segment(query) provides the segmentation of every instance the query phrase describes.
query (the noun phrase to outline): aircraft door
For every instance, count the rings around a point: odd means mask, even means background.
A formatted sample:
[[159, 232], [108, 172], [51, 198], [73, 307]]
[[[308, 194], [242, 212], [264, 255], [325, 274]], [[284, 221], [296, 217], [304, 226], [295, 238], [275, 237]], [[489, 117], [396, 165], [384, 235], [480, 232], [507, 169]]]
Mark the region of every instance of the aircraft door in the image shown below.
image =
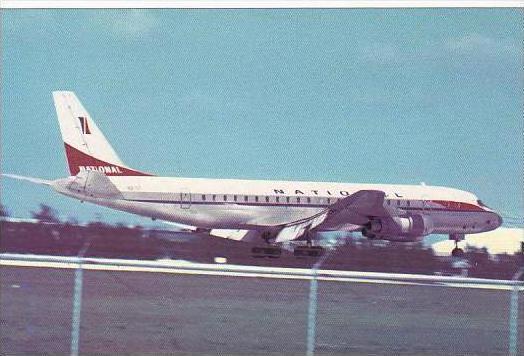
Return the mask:
[[191, 205], [191, 194], [189, 190], [187, 189], [182, 189], [181, 193], [180, 194], [180, 208], [183, 209], [190, 209]]
[[422, 199], [422, 214], [426, 215], [427, 214], [429, 213], [428, 208], [428, 198], [427, 194], [423, 194]]

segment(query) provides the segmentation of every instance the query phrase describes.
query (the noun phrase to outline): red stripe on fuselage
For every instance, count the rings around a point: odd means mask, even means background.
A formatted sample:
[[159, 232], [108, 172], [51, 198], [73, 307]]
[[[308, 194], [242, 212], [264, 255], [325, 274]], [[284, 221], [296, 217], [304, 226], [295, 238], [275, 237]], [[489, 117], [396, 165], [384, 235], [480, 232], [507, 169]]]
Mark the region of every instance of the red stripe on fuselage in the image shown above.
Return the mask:
[[82, 170], [92, 170], [101, 172], [108, 176], [153, 176], [150, 174], [134, 170], [100, 160], [89, 155], [65, 143], [64, 142], [66, 154], [71, 175], [76, 175]]
[[448, 201], [436, 200], [431, 200], [430, 202], [438, 204], [450, 210], [461, 211], [486, 211], [481, 207], [473, 204], [461, 202]]

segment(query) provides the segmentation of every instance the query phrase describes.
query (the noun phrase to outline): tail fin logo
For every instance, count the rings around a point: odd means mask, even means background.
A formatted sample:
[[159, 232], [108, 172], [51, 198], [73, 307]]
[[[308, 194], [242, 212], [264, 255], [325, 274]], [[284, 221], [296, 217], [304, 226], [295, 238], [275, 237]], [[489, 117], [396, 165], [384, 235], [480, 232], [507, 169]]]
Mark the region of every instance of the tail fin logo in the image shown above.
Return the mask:
[[88, 121], [86, 117], [78, 117], [79, 121], [80, 121], [81, 129], [83, 134], [91, 134], [88, 124]]

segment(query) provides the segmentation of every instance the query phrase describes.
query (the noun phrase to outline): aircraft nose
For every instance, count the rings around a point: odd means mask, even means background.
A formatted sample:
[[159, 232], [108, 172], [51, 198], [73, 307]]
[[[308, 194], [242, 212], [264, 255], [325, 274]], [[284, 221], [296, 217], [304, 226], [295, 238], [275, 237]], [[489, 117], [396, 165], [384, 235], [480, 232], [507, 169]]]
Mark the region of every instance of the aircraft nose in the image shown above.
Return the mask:
[[495, 214], [497, 218], [497, 227], [501, 226], [503, 222], [503, 221], [502, 217], [498, 214]]

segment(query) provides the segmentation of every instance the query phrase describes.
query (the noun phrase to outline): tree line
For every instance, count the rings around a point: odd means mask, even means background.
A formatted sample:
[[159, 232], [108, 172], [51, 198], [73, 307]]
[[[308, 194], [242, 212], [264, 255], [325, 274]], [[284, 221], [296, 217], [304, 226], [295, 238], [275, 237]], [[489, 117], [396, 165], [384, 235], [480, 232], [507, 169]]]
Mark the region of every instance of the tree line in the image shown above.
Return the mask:
[[[186, 232], [179, 232], [155, 228], [144, 228], [140, 226], [127, 226], [121, 223], [113, 225], [94, 220], [80, 226], [74, 217], [62, 222], [54, 208], [41, 203], [36, 210], [31, 212], [31, 217], [38, 222], [10, 219], [3, 219], [0, 226], [0, 252], [74, 256], [88, 243], [89, 247], [85, 255], [91, 257], [139, 259], [159, 259], [164, 258], [189, 260], [198, 262], [213, 263], [215, 257], [226, 257], [229, 263], [252, 265], [309, 268], [317, 261], [311, 258], [298, 259], [293, 256], [292, 249], [284, 250], [280, 259], [255, 259], [250, 256], [253, 244], [212, 237], [206, 233]], [[330, 256], [323, 264], [324, 269], [356, 270], [397, 273], [450, 274], [461, 274], [464, 269], [464, 263], [457, 265], [457, 260], [449, 257], [444, 258], [436, 256], [431, 248], [416, 244], [394, 243], [380, 243], [366, 239], [346, 239]], [[508, 279], [523, 265], [523, 255], [506, 255], [490, 256], [486, 250], [468, 247], [464, 258], [469, 276]], [[0, 204], [0, 213], [3, 218], [9, 216], [9, 210]]]

